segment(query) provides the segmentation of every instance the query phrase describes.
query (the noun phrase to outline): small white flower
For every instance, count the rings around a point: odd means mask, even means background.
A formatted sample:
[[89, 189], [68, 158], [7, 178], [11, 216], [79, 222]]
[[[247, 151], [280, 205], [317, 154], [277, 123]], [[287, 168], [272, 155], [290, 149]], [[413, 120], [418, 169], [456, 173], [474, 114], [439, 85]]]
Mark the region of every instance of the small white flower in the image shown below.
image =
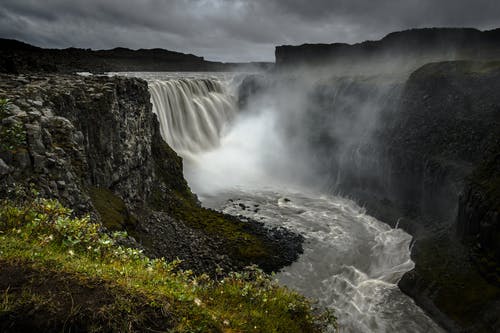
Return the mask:
[[69, 255], [73, 256], [75, 254], [73, 250], [69, 249], [71, 250], [68, 251]]
[[202, 303], [200, 299], [199, 298], [195, 298], [194, 301], [194, 302], [197, 306], [201, 306]]
[[229, 322], [226, 318], [223, 322], [224, 325], [229, 326]]

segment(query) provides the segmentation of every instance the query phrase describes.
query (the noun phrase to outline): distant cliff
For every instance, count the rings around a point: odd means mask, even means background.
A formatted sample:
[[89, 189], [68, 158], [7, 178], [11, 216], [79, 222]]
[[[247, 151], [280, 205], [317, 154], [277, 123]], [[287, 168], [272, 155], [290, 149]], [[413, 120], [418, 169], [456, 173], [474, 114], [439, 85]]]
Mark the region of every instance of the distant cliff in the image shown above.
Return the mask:
[[267, 63], [227, 63], [207, 61], [203, 57], [160, 49], [145, 49], [133, 50], [125, 48], [117, 48], [109, 50], [97, 50], [73, 48], [61, 49], [44, 49], [15, 40], [5, 39], [0, 39], [0, 72], [7, 73], [50, 72], [56, 73], [90, 72], [94, 73], [132, 71], [222, 71], [267, 69], [273, 64]]
[[425, 29], [415, 29], [391, 33], [377, 41], [367, 41], [352, 45], [343, 43], [325, 44], [306, 44], [298, 46], [285, 45], [276, 47], [275, 54], [277, 68], [284, 69], [289, 66], [307, 65], [320, 66], [328, 65], [349, 66], [359, 65], [359, 63], [387, 63], [393, 65], [398, 64], [402, 66], [410, 65], [413, 69], [431, 61], [477, 59], [485, 60], [492, 59], [498, 59], [500, 55], [500, 29], [485, 31], [480, 31], [476, 29], [448, 28], [427, 28]]
[[[500, 323], [495, 315], [500, 308], [500, 286], [498, 282], [498, 249], [500, 230], [498, 203], [498, 151], [500, 140], [500, 62], [476, 62], [454, 61], [427, 64], [413, 72], [407, 80], [401, 83], [386, 82], [384, 78], [337, 78], [319, 87], [314, 94], [308, 114], [315, 130], [310, 132], [312, 157], [324, 178], [329, 180], [330, 188], [353, 198], [366, 207], [370, 213], [384, 221], [396, 224], [410, 232], [416, 238], [411, 255], [417, 266], [404, 276], [400, 284], [401, 289], [410, 295], [440, 323], [451, 331], [489, 332], [498, 330]], [[360, 136], [346, 139], [345, 135], [331, 135], [339, 122]], [[365, 132], [356, 130], [356, 125], [368, 118]], [[370, 121], [374, 128], [370, 133]], [[344, 98], [346, 105], [340, 104]]]
[[401, 289], [408, 294], [437, 321], [452, 332], [493, 332], [499, 330], [500, 288], [498, 275], [500, 234], [499, 188], [500, 108], [500, 61], [449, 61], [425, 64], [407, 75], [363, 75], [363, 71], [351, 75], [324, 67], [321, 72], [304, 68], [283, 70], [276, 75], [247, 77], [240, 88], [240, 103], [243, 107], [254, 99], [293, 95], [301, 110], [296, 110], [285, 101], [278, 101], [291, 108], [280, 120], [280, 127], [285, 132], [298, 163], [307, 163], [320, 188], [352, 198], [367, 208], [368, 213], [391, 225], [403, 228], [414, 236], [415, 242], [412, 248], [412, 257], [416, 264], [415, 269], [405, 275], [400, 283]]

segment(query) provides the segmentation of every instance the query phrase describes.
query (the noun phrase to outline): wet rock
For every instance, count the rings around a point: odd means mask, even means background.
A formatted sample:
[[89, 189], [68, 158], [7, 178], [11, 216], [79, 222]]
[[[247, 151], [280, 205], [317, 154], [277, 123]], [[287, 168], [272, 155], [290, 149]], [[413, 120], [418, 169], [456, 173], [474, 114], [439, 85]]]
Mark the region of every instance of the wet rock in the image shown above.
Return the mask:
[[11, 172], [11, 168], [1, 159], [0, 160], [0, 176], [3, 176], [9, 174]]
[[40, 154], [45, 152], [46, 150], [43, 141], [41, 127], [38, 123], [31, 123], [25, 125], [25, 128], [29, 146], [30, 146], [30, 150], [36, 153]]
[[31, 160], [28, 151], [22, 150], [21, 150], [12, 154], [13, 161], [14, 161], [13, 165], [14, 167], [22, 170], [22, 169], [26, 169], [31, 166]]

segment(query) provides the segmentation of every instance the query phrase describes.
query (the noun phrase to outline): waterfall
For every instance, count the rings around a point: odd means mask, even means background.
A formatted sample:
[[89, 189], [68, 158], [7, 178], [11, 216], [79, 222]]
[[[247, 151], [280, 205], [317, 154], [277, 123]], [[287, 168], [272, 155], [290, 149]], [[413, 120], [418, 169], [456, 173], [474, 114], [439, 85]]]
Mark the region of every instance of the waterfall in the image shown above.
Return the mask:
[[319, 88], [293, 82], [282, 87], [275, 86], [247, 103], [246, 108], [236, 116], [235, 101], [226, 88], [227, 77], [207, 78], [206, 74], [184, 73], [187, 77], [165, 77], [176, 74], [152, 73], [147, 76], [154, 111], [158, 116], [165, 141], [185, 159], [184, 173], [192, 190], [197, 194], [204, 206], [265, 223], [267, 226], [288, 228], [304, 236], [304, 252], [297, 261], [276, 275], [280, 283], [296, 290], [318, 301], [319, 306], [333, 309], [337, 315], [343, 332], [443, 332], [411, 299], [399, 290], [396, 282], [415, 266], [410, 255], [411, 236], [399, 228], [393, 228], [367, 215], [364, 209], [349, 200], [325, 194], [317, 184], [317, 179], [324, 183], [326, 177], [317, 177], [315, 170], [323, 170], [323, 165], [315, 166], [311, 161], [324, 162], [326, 168], [332, 164], [327, 162], [331, 159], [343, 168], [337, 168], [340, 176], [360, 170], [368, 174], [377, 170], [377, 165], [364, 157], [362, 149], [374, 138], [377, 122], [385, 119], [382, 115], [392, 110], [385, 105], [391, 92], [398, 93], [391, 83], [347, 80], [327, 84]]
[[163, 80], [149, 80], [149, 89], [154, 112], [159, 118], [161, 134], [164, 140], [180, 155], [189, 155], [213, 149], [219, 146], [220, 140], [226, 125], [233, 119], [236, 113], [236, 106], [235, 99], [229, 94], [227, 89], [219, 80], [206, 78], [171, 78]]

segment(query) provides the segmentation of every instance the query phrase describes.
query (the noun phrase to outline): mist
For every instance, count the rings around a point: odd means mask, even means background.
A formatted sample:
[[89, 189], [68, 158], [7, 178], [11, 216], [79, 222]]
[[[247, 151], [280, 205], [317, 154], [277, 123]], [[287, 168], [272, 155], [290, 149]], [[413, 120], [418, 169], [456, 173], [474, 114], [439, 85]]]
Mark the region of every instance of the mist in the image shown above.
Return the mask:
[[[399, 96], [405, 74], [393, 74], [363, 75], [361, 65], [360, 72], [353, 72], [352, 67], [348, 76], [344, 70], [332, 71], [327, 75], [319, 75], [316, 70], [305, 68], [287, 73], [271, 73], [250, 75], [241, 83], [237, 81], [238, 88], [227, 86], [227, 91], [240, 96], [233, 96], [242, 102], [235, 118], [228, 123], [222, 133], [218, 147], [194, 154], [183, 154], [185, 174], [193, 191], [199, 195], [211, 195], [237, 188], [291, 188], [319, 192], [337, 193], [342, 192], [342, 186], [352, 182], [353, 173], [359, 179], [373, 179], [385, 171], [377, 167], [380, 151], [378, 141], [379, 127], [388, 125], [386, 120], [394, 111], [395, 101]], [[243, 98], [248, 86], [258, 87], [248, 98]]]

